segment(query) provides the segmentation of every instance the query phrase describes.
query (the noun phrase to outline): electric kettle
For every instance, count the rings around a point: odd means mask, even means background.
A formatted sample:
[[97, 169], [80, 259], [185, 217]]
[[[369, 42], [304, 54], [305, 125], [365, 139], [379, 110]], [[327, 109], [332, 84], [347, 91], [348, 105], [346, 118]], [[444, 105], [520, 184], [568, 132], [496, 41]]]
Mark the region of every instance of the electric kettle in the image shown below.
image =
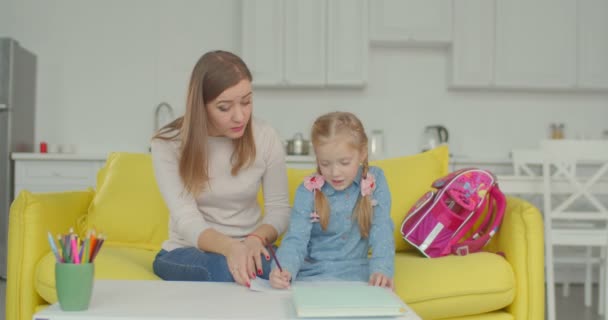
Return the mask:
[[441, 125], [431, 125], [425, 127], [424, 132], [422, 137], [421, 146], [422, 151], [426, 151], [434, 148], [440, 145], [448, 142], [449, 136], [448, 129]]

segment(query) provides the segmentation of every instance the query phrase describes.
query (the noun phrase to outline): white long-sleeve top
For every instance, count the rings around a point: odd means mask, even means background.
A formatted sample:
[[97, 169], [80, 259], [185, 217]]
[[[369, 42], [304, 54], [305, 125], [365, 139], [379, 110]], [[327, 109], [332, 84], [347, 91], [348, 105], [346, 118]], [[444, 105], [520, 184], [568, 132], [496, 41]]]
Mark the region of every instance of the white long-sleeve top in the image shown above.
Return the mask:
[[[261, 224], [268, 224], [273, 226], [280, 235], [287, 227], [290, 211], [288, 200], [288, 186], [284, 151], [282, 142], [274, 129], [262, 121], [252, 118], [253, 132], [256, 148], [256, 158], [251, 166], [242, 168], [235, 177], [231, 175], [231, 158], [234, 147], [231, 139], [224, 137], [208, 137], [208, 168], [210, 178], [207, 188], [195, 197], [186, 191], [179, 173], [180, 140], [171, 141], [155, 139], [151, 143], [152, 157], [156, 179], [163, 197], [170, 211], [169, 228], [169, 239], [163, 243], [162, 248], [168, 251], [182, 247], [197, 247], [198, 236], [209, 227], [230, 237], [241, 238], [252, 232]], [[257, 200], [257, 194], [261, 185], [263, 189], [265, 212], [263, 218]]]

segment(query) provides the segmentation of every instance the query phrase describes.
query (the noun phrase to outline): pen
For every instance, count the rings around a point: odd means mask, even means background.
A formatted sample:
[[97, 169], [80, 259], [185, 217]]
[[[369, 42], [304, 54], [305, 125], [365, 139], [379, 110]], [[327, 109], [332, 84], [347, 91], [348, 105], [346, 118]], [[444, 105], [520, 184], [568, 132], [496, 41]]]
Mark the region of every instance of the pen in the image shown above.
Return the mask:
[[269, 245], [268, 248], [280, 271], [283, 272], [283, 271], [278, 259], [277, 258], [274, 249], [273, 250], [272, 245]]

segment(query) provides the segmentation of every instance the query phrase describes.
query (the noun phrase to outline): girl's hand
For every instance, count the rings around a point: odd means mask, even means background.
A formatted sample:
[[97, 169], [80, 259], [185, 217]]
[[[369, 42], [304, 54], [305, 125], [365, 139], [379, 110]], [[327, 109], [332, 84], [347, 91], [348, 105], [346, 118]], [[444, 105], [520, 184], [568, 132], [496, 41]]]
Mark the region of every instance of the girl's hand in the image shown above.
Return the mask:
[[289, 288], [290, 285], [291, 275], [287, 270], [280, 271], [279, 269], [275, 269], [271, 271], [269, 278], [270, 284], [273, 288], [280, 289], [284, 289]]
[[371, 275], [369, 281], [369, 285], [389, 288], [394, 291], [394, 284], [392, 279], [381, 273], [377, 272]]

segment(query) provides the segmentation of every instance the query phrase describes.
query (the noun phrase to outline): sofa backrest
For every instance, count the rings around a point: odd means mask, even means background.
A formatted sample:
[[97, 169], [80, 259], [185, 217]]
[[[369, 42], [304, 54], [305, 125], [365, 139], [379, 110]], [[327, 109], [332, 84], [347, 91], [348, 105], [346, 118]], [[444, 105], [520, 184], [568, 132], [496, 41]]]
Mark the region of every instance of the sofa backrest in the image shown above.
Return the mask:
[[[86, 225], [89, 229], [94, 227], [105, 234], [108, 242], [127, 246], [158, 249], [168, 235], [168, 210], [160, 193], [154, 175], [151, 158], [148, 154], [114, 153], [109, 156], [105, 166], [98, 172], [96, 194], [89, 208]], [[421, 195], [429, 190], [432, 182], [448, 173], [448, 150], [446, 145], [426, 152], [410, 156], [375, 161], [370, 163], [383, 169], [391, 192], [392, 199], [391, 216], [395, 224], [394, 235], [397, 251], [404, 251], [411, 247], [403, 241], [399, 232], [399, 227], [405, 215]], [[296, 189], [307, 175], [312, 173], [313, 169], [298, 169], [288, 168], [290, 205], [292, 204]], [[258, 195], [258, 201], [263, 209], [263, 199], [261, 191]]]
[[99, 172], [97, 178], [96, 192], [89, 208], [86, 223], [87, 230], [94, 228], [105, 235], [108, 244], [154, 249], [158, 249], [162, 243], [168, 236], [168, 210], [161, 195], [154, 175], [151, 156], [147, 154], [127, 153], [112, 153], [108, 158], [105, 165]]
[[394, 232], [396, 251], [404, 251], [413, 249], [413, 247], [402, 238], [400, 231], [401, 224], [405, 216], [418, 199], [426, 192], [430, 190], [432, 182], [448, 173], [449, 152], [447, 145], [446, 145], [421, 153], [409, 156], [373, 161], [369, 164], [382, 168], [384, 172], [391, 195], [391, 217], [395, 225]]

